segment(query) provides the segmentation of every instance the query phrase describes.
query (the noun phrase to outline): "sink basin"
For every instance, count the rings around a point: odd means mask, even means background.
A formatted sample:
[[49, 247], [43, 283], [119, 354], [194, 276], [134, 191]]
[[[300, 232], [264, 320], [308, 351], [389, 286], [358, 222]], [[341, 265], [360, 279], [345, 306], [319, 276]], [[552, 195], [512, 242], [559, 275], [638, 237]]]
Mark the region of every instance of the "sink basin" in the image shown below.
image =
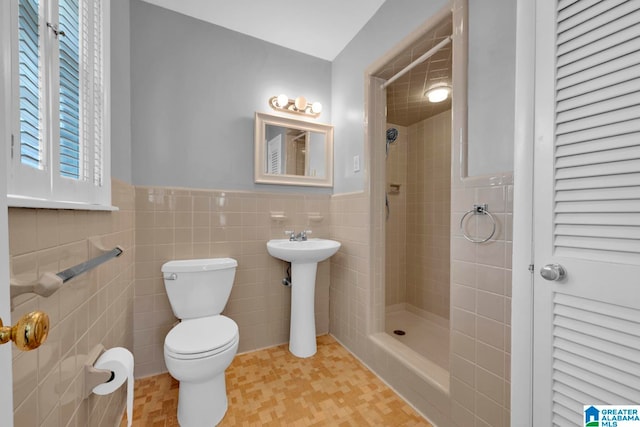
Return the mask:
[[336, 241], [324, 239], [314, 239], [303, 241], [291, 241], [287, 239], [274, 239], [267, 242], [267, 249], [270, 255], [285, 261], [296, 263], [316, 263], [324, 260], [330, 257], [336, 253], [340, 247], [340, 243]]
[[315, 313], [314, 304], [317, 263], [330, 257], [336, 253], [341, 245], [338, 241], [314, 238], [303, 241], [291, 241], [287, 239], [275, 239], [267, 242], [268, 253], [274, 257], [291, 263], [291, 310], [289, 348], [290, 352], [297, 357], [305, 358], [315, 355], [317, 348], [316, 342]]

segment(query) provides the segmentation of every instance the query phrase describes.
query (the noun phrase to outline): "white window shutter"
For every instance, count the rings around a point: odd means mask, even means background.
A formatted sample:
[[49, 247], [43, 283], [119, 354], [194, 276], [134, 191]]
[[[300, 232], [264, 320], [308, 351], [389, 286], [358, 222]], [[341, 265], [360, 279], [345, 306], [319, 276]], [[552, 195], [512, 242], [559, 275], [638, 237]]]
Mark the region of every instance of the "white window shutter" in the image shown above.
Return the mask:
[[59, 28], [66, 34], [58, 38], [59, 44], [59, 151], [58, 161], [59, 173], [62, 177], [73, 179], [80, 179], [82, 172], [81, 158], [82, 154], [80, 104], [81, 91], [80, 78], [80, 62], [81, 58], [80, 41], [80, 20], [78, 0], [60, 0], [58, 11]]
[[76, 203], [109, 207], [111, 199], [110, 191], [110, 104], [109, 91], [110, 85], [109, 0], [12, 0], [15, 27], [12, 32], [15, 36], [13, 59], [14, 64], [14, 109], [17, 113], [13, 133], [16, 146], [8, 178], [9, 202], [12, 206], [33, 206], [34, 201], [70, 203], [72, 208]]
[[40, 15], [39, 1], [35, 0], [20, 0], [18, 8], [18, 29], [20, 36], [18, 45], [19, 77], [19, 111], [20, 121], [19, 144], [19, 155], [21, 163], [37, 169], [42, 169], [44, 165], [42, 139], [42, 108], [41, 79], [42, 67]]
[[103, 185], [104, 160], [103, 156], [104, 146], [104, 127], [105, 111], [104, 109], [106, 88], [104, 82], [104, 29], [102, 23], [104, 19], [103, 14], [103, 6], [102, 1], [93, 1], [94, 25], [101, 27], [99, 31], [94, 31], [94, 40], [92, 52], [93, 66], [93, 85], [92, 89], [93, 97], [93, 106], [92, 111], [94, 112], [93, 129], [93, 171], [91, 179], [94, 186], [99, 187]]
[[33, 197], [45, 198], [50, 194], [49, 165], [48, 159], [51, 152], [46, 144], [46, 100], [44, 96], [47, 88], [45, 78], [45, 44], [46, 20], [44, 19], [46, 3], [38, 0], [14, 0], [11, 5], [12, 21], [12, 34], [16, 34], [16, 39], [12, 44], [12, 61], [13, 65], [12, 82], [12, 102], [15, 115], [12, 119], [12, 138], [10, 156], [10, 165], [7, 186], [8, 194], [29, 194]]

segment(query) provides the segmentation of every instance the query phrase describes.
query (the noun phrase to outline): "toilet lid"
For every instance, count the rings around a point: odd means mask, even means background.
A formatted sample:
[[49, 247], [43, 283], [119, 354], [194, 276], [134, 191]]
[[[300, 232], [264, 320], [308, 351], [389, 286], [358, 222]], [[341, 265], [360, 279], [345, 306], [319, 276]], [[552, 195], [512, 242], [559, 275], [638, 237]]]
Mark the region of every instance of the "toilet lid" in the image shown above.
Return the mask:
[[227, 345], [237, 337], [238, 333], [238, 328], [236, 323], [231, 319], [221, 315], [208, 317], [184, 320], [170, 330], [165, 339], [165, 345], [166, 349], [175, 354], [193, 354], [209, 352]]

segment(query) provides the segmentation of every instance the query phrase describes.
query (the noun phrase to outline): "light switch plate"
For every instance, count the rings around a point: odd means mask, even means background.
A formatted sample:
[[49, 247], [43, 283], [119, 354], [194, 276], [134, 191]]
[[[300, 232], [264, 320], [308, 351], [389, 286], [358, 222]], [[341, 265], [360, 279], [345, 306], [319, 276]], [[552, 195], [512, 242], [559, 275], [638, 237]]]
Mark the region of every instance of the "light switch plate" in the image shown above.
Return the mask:
[[360, 170], [360, 159], [359, 155], [355, 155], [353, 158], [353, 172], [359, 172]]

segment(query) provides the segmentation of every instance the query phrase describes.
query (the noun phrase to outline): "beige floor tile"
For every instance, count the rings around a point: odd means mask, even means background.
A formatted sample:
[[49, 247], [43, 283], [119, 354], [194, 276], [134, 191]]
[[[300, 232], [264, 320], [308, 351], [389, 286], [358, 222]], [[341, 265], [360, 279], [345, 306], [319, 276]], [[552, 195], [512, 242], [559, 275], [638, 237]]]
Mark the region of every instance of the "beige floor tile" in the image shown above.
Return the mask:
[[[318, 353], [311, 358], [299, 359], [288, 352], [287, 344], [237, 356], [226, 372], [227, 390], [230, 406], [220, 426], [432, 426], [401, 399], [329, 335], [318, 337]], [[136, 380], [133, 425], [147, 427], [178, 426], [176, 415], [179, 383], [167, 374]], [[120, 426], [127, 426], [124, 418]]]

